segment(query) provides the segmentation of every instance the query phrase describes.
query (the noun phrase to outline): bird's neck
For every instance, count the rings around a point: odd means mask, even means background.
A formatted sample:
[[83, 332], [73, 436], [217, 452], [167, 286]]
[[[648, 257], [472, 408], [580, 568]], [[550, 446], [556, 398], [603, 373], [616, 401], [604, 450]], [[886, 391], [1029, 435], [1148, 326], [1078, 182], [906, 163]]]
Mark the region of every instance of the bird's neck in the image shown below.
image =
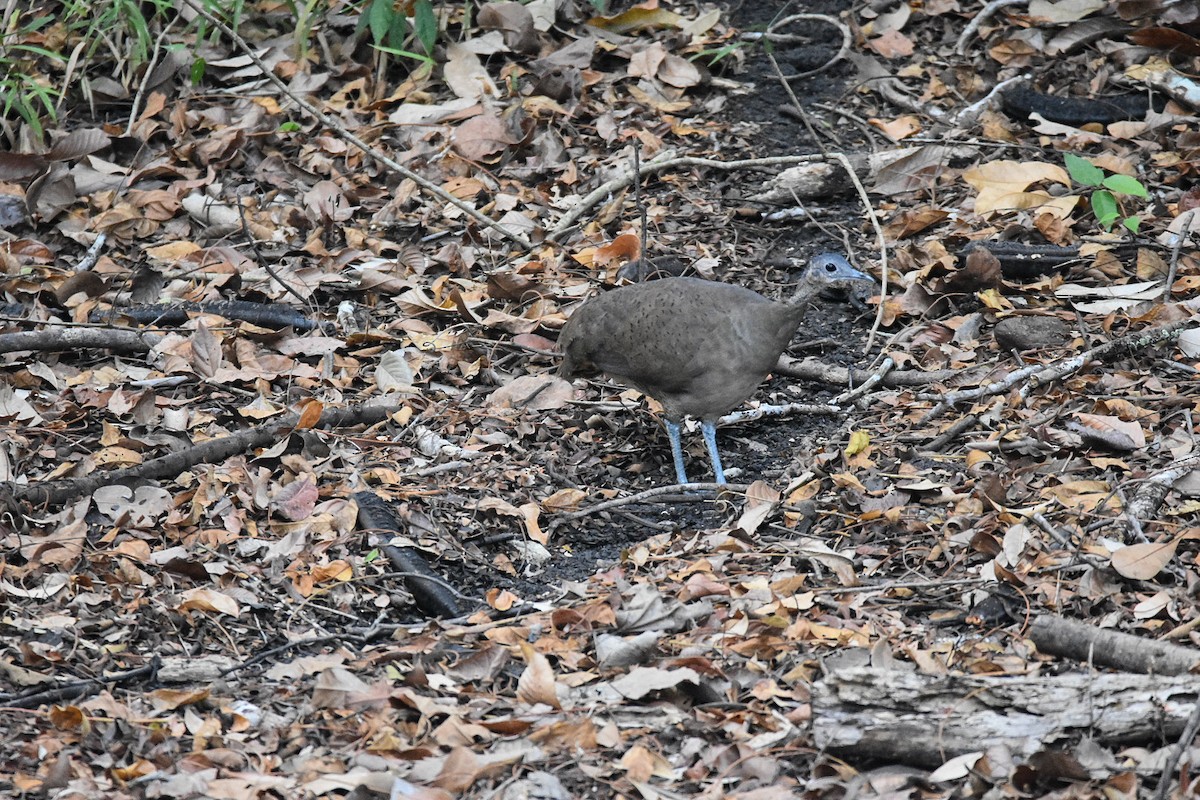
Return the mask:
[[802, 282], [792, 296], [787, 302], [787, 305], [802, 315], [809, 307], [811, 301], [816, 297], [819, 292], [821, 287], [807, 282]]

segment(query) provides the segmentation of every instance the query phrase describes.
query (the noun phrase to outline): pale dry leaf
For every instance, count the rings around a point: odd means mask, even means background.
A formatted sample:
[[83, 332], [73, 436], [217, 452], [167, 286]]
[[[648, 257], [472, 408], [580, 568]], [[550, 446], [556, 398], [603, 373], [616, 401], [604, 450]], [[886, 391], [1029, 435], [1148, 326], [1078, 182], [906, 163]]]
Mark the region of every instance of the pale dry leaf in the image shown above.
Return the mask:
[[537, 375], [527, 375], [519, 377], [492, 392], [487, 399], [488, 406], [494, 408], [518, 408], [533, 411], [542, 411], [566, 407], [574, 397], [574, 390], [571, 383], [551, 373], [542, 373]]
[[369, 693], [370, 686], [353, 673], [341, 666], [333, 666], [321, 671], [317, 677], [312, 694], [312, 703], [315, 708], [343, 708], [349, 705], [352, 697], [358, 697]]
[[1151, 619], [1157, 616], [1170, 607], [1171, 603], [1171, 597], [1166, 591], [1160, 591], [1149, 597], [1142, 600], [1135, 605], [1132, 610], [1133, 616], [1137, 619]]
[[762, 480], [752, 482], [746, 493], [746, 505], [736, 526], [747, 534], [753, 534], [771, 513], [777, 508], [781, 498], [781, 493]]
[[699, 684], [699, 675], [695, 670], [686, 667], [673, 669], [666, 669], [651, 667], [638, 667], [612, 681], [612, 688], [629, 700], [640, 699], [652, 693], [676, 687], [681, 683]]
[[497, 88], [476, 54], [457, 42], [450, 42], [446, 48], [446, 58], [443, 68], [443, 76], [447, 85], [459, 98], [477, 100], [485, 96], [493, 97], [497, 96]]
[[[673, 777], [674, 771], [670, 762], [663, 756], [652, 751], [643, 745], [638, 744], [631, 747], [625, 752], [620, 761], [620, 765], [627, 773], [628, 780], [638, 783], [645, 783], [654, 777], [666, 780]], [[644, 791], [640, 793], [643, 797], [648, 796]]]
[[202, 587], [182, 592], [183, 601], [177, 605], [177, 611], [184, 612], [193, 611], [210, 612], [235, 617], [240, 616], [240, 607], [232, 597], [217, 591]]
[[980, 750], [958, 756], [950, 759], [928, 776], [928, 780], [934, 783], [962, 779], [971, 773], [974, 766], [984, 755]]
[[42, 423], [43, 419], [40, 415], [28, 401], [31, 392], [24, 389], [14, 389], [7, 382], [0, 383], [0, 420], [4, 420], [10, 424], [15, 423], [23, 425], [37, 425]]
[[407, 359], [404, 351], [388, 350], [381, 358], [375, 372], [375, 381], [378, 388], [385, 393], [396, 391], [412, 391], [415, 378], [415, 374]]
[[670, 86], [681, 89], [685, 89], [699, 84], [702, 79], [699, 69], [691, 62], [679, 56], [669, 53], [659, 66], [656, 72], [657, 79]]
[[1111, 563], [1114, 570], [1124, 577], [1134, 580], [1151, 580], [1169, 564], [1175, 555], [1177, 545], [1176, 541], [1161, 543], [1142, 543], [1123, 547], [1112, 554]]
[[463, 157], [471, 161], [482, 161], [521, 141], [510, 130], [504, 120], [492, 114], [481, 114], [465, 121], [455, 128], [453, 135], [454, 146]]
[[110, 485], [99, 489], [91, 495], [99, 512], [113, 521], [124, 520], [128, 526], [135, 529], [144, 530], [155, 524], [160, 517], [172, 508], [173, 502], [171, 494], [161, 487], [149, 486], [140, 486], [135, 489], [122, 485]]
[[1181, 352], [1190, 358], [1196, 358], [1200, 357], [1200, 328], [1195, 328], [1182, 331], [1178, 336], [1178, 341]]
[[205, 324], [203, 320], [198, 320], [195, 331], [190, 338], [192, 358], [191, 365], [196, 374], [204, 378], [212, 379], [222, 364], [221, 341]]
[[1028, 11], [1029, 17], [1040, 18], [1054, 24], [1059, 24], [1075, 22], [1108, 6], [1106, 0], [1060, 0], [1056, 3], [1049, 0], [1030, 0]]
[[554, 672], [549, 660], [526, 642], [521, 641], [521, 649], [527, 666], [518, 679], [517, 690], [517, 699], [524, 703], [531, 705], [541, 704], [557, 709], [561, 708], [557, 693]]
[[631, 638], [602, 633], [596, 637], [595, 646], [597, 662], [601, 669], [617, 669], [627, 667], [647, 661], [655, 651], [660, 635], [653, 631], [646, 631]]

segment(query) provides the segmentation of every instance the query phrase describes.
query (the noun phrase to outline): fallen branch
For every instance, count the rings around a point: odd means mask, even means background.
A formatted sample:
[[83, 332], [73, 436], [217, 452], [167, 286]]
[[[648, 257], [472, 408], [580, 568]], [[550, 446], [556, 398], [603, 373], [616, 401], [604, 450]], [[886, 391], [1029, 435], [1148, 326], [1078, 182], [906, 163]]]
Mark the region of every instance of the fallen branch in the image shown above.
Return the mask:
[[655, 158], [642, 163], [636, 174], [632, 170], [607, 182], [579, 200], [569, 212], [563, 216], [546, 237], [547, 241], [555, 242], [575, 225], [578, 219], [607, 197], [629, 186], [642, 176], [684, 167], [704, 167], [721, 170], [760, 169], [825, 160], [825, 156], [817, 154], [769, 157], [723, 161], [698, 157], [673, 157], [673, 151], [666, 151]]
[[[843, 385], [875, 383], [874, 379], [880, 372], [849, 368], [830, 364], [811, 357], [799, 361], [783, 356], [772, 371], [780, 375], [834, 385]], [[961, 378], [964, 372], [960, 370], [944, 370], [925, 372], [917, 370], [890, 370], [880, 376], [877, 383], [889, 388], [924, 386]]]
[[1162, 675], [1186, 675], [1200, 663], [1200, 651], [1194, 648], [1171, 644], [1113, 630], [1103, 629], [1075, 620], [1046, 614], [1035, 619], [1029, 631], [1029, 637], [1041, 653], [1068, 658], [1094, 666], [1112, 668], [1131, 673]]
[[1000, 677], [923, 675], [916, 672], [862, 667], [836, 670], [812, 686], [812, 734], [816, 747], [842, 756], [933, 767], [952, 757], [1002, 745], [1020, 758], [1083, 734], [1109, 747], [1182, 734], [1199, 691], [1195, 676], [1139, 676], [1126, 673], [1013, 676]]
[[938, 401], [922, 418], [921, 422], [925, 422], [941, 413], [944, 409], [965, 401], [973, 401], [989, 396], [1005, 393], [1023, 383], [1019, 393], [1022, 400], [1026, 400], [1033, 390], [1078, 371], [1094, 361], [1117, 359], [1178, 336], [1183, 329], [1196, 325], [1195, 320], [1190, 318], [1176, 321], [1167, 325], [1120, 337], [1083, 352], [1071, 358], [1062, 360], [1049, 367], [1037, 364], [1014, 371], [1001, 380], [971, 389], [948, 393], [943, 395], [918, 395], [918, 399]]
[[688, 483], [653, 488], [635, 494], [602, 502], [576, 511], [563, 513], [552, 520], [547, 528], [550, 532], [563, 523], [615, 508], [652, 499], [666, 495], [685, 493], [745, 493], [750, 486], [745, 484]]
[[[231, 435], [206, 441], [186, 449], [165, 455], [126, 469], [96, 472], [86, 477], [28, 484], [9, 482], [0, 483], [0, 508], [12, 507], [18, 502], [37, 508], [62, 505], [78, 497], [89, 494], [104, 486], [126, 483], [130, 481], [172, 477], [200, 463], [218, 463], [247, 450], [268, 445], [291, 433], [299, 420], [298, 413], [290, 412], [276, 419]], [[346, 409], [331, 409], [324, 411], [312, 428], [335, 428], [356, 424], [375, 425], [400, 409], [394, 406], [358, 406]]]
[[[162, 340], [161, 336], [140, 331], [107, 327], [56, 327], [45, 330], [0, 334], [0, 354], [29, 351], [65, 351], [89, 348], [101, 348], [127, 352], [148, 352]], [[53, 324], [49, 321], [42, 324]]]
[[955, 54], [960, 55], [965, 55], [967, 42], [977, 33], [980, 27], [1001, 9], [1008, 6], [1026, 3], [1029, 0], [992, 0], [978, 13], [964, 29], [955, 45]]
[[766, 418], [782, 417], [797, 414], [835, 415], [845, 410], [836, 404], [790, 403], [779, 405], [765, 404], [742, 411], [733, 412], [719, 418], [715, 423], [719, 427], [734, 425]]

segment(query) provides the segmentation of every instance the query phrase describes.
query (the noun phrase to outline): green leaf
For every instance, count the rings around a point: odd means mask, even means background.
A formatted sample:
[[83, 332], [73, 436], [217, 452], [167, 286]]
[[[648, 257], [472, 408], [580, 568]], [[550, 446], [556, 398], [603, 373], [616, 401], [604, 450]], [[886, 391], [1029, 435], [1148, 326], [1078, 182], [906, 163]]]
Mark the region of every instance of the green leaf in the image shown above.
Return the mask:
[[1104, 179], [1104, 171], [1085, 159], [1067, 152], [1064, 157], [1067, 170], [1070, 176], [1075, 182], [1085, 186], [1101, 186]]
[[278, 131], [284, 133], [290, 133], [297, 132], [301, 130], [300, 124], [294, 121], [290, 121], [283, 123], [279, 126]]
[[1144, 198], [1148, 197], [1148, 193], [1146, 187], [1133, 177], [1119, 174], [1114, 174], [1105, 178], [1103, 182], [1103, 187], [1122, 194]]
[[193, 62], [190, 72], [189, 78], [193, 86], [199, 85], [203, 80], [206, 73], [207, 63], [205, 59], [201, 57], [197, 57]]
[[1131, 216], [1122, 221], [1122, 225], [1135, 234], [1137, 233], [1140, 227], [1141, 219], [1135, 216]]
[[416, 35], [427, 55], [432, 56], [438, 33], [438, 22], [430, 0], [417, 0], [414, 4], [414, 11], [413, 24]]
[[387, 35], [397, 15], [391, 0], [374, 0], [368, 11], [367, 22], [371, 32], [372, 38], [375, 44], [382, 44], [386, 42]]
[[424, 63], [429, 65], [433, 65], [433, 59], [425, 55], [401, 49], [378, 45], [373, 45], [374, 48], [383, 52], [405, 58], [410, 58]]
[[1119, 217], [1118, 205], [1112, 193], [1106, 190], [1098, 190], [1092, 194], [1091, 201], [1092, 208], [1098, 222], [1105, 230], [1109, 230]]

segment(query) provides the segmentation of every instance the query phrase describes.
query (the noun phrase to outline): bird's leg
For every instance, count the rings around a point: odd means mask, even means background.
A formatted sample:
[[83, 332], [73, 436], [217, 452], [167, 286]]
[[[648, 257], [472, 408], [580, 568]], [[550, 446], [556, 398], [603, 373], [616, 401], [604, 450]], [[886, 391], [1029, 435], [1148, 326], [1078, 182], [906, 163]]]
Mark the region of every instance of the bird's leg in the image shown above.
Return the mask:
[[717, 448], [715, 436], [715, 427], [713, 421], [701, 421], [701, 428], [705, 443], [713, 465], [715, 482], [719, 484], [726, 484], [726, 480]]
[[684, 468], [679, 424], [670, 420], [666, 420], [665, 423], [670, 441], [677, 479], [678, 484], [687, 484], [688, 482]]

